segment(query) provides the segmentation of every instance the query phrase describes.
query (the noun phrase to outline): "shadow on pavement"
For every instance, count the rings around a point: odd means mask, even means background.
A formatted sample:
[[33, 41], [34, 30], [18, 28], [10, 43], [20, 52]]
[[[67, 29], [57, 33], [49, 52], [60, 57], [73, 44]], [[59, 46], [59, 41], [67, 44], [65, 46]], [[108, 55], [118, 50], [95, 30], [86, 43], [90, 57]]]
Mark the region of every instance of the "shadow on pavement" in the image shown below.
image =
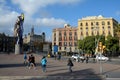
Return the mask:
[[103, 74], [109, 73], [115, 71], [119, 70], [120, 68], [120, 67], [115, 69], [114, 69], [104, 72]]
[[85, 70], [73, 71], [72, 73], [68, 72], [54, 74], [46, 76], [36, 77], [35, 76], [31, 78], [27, 79], [18, 79], [21, 80], [103, 80], [105, 79], [101, 76], [97, 74], [96, 75], [92, 69], [83, 69]]
[[[27, 64], [19, 63], [20, 64], [16, 63], [18, 64], [0, 64], [0, 68], [4, 68], [13, 67], [22, 67], [27, 66]], [[36, 66], [40, 66], [40, 63], [36, 63]]]
[[64, 67], [62, 66], [61, 66], [57, 65], [59, 66], [53, 65], [47, 65], [47, 68], [51, 68], [58, 67], [56, 68], [60, 67]]

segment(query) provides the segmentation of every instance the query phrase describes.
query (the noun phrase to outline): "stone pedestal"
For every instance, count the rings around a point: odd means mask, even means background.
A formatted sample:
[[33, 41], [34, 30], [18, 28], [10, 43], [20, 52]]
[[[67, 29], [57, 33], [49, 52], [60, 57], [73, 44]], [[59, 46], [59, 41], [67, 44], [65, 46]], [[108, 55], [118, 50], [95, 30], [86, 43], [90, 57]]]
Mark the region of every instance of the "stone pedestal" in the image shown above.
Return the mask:
[[19, 44], [15, 44], [15, 54], [20, 54], [20, 45]]

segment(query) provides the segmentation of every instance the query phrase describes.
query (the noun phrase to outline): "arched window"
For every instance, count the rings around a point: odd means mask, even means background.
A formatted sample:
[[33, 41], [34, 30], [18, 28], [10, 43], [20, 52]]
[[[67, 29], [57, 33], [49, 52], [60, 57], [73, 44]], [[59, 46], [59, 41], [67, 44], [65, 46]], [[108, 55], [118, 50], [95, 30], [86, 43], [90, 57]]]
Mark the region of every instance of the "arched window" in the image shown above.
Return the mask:
[[110, 22], [108, 20], [107, 24], [110, 25]]
[[102, 25], [105, 25], [105, 23], [106, 22], [102, 21]]
[[82, 22], [81, 24], [80, 22], [80, 26], [83, 26]]
[[93, 22], [91, 22], [91, 26], [93, 26]]
[[88, 23], [86, 21], [86, 26], [88, 26]]
[[81, 32], [81, 35], [83, 35], [83, 32]]
[[96, 21], [96, 25], [99, 25], [98, 21], [97, 23]]

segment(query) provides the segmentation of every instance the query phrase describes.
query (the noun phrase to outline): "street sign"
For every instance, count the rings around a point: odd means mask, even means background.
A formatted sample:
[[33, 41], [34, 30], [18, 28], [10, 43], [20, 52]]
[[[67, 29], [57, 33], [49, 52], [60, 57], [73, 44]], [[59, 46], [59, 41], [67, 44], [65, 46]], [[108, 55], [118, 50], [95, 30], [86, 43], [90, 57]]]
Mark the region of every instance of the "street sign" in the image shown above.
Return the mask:
[[58, 45], [54, 45], [54, 52], [58, 52]]

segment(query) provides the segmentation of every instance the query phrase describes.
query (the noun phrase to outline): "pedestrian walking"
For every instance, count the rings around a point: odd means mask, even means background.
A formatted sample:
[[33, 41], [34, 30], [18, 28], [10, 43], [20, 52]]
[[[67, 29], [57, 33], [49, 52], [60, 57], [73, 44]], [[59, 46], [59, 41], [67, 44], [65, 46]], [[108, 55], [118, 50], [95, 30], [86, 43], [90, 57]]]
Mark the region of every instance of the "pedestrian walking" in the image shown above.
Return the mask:
[[72, 72], [72, 68], [74, 65], [71, 59], [69, 57], [67, 65], [69, 68], [69, 72]]
[[89, 58], [90, 57], [86, 56], [86, 63], [88, 63]]
[[46, 70], [47, 60], [45, 56], [43, 56], [42, 60], [41, 58], [41, 63], [42, 71], [45, 72], [46, 72]]
[[31, 56], [29, 56], [29, 65], [28, 63], [29, 69], [33, 68], [36, 69], [35, 58], [31, 53]]
[[27, 62], [27, 55], [28, 54], [24, 53], [24, 63], [26, 66]]
[[61, 60], [61, 53], [58, 53], [58, 60]]

